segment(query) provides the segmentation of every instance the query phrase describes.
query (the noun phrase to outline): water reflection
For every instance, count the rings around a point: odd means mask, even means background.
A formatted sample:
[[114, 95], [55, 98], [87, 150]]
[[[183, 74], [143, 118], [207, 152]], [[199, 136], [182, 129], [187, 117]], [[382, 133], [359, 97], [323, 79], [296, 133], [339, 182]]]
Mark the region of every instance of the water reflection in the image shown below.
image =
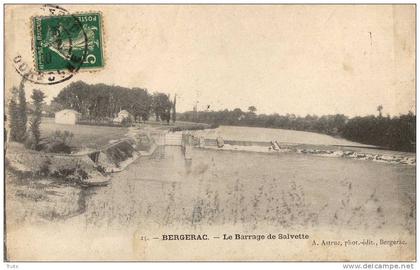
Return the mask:
[[[412, 230], [413, 224], [405, 221], [410, 211], [399, 198], [405, 195], [395, 196], [396, 179], [403, 179], [406, 184], [414, 188], [414, 169], [408, 167], [390, 166], [386, 164], [362, 162], [352, 160], [312, 157], [296, 154], [279, 155], [273, 156], [255, 153], [248, 154], [197, 149], [193, 151], [193, 160], [185, 160], [179, 147], [160, 147], [153, 156], [141, 158], [129, 166], [125, 171], [114, 174], [111, 185], [82, 194], [80, 209], [85, 209], [83, 215], [87, 222], [93, 226], [110, 225], [124, 226], [145, 224], [151, 222], [160, 226], [178, 224], [193, 227], [214, 224], [244, 224], [251, 229], [267, 224], [284, 227], [303, 226], [360, 226], [357, 224], [349, 225], [345, 222], [351, 212], [343, 212], [337, 203], [345, 193], [349, 205], [362, 209], [360, 220], [365, 220], [363, 224], [375, 226], [377, 220], [386, 220], [386, 224], [380, 224], [384, 227], [409, 226]], [[369, 198], [375, 193], [374, 204]], [[351, 185], [351, 192], [347, 191]]]

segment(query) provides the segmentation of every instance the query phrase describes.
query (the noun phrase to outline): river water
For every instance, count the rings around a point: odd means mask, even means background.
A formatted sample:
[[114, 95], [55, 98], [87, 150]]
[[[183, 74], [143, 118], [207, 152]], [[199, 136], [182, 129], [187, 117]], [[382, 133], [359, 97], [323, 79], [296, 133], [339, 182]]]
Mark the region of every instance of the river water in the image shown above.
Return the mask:
[[123, 224], [152, 222], [162, 227], [173, 224], [192, 226], [215, 224], [244, 224], [251, 229], [269, 224], [286, 227], [297, 226], [327, 226], [332, 224], [355, 228], [362, 226], [369, 228], [396, 227], [413, 230], [410, 224], [411, 207], [414, 200], [415, 180], [415, 166], [379, 163], [375, 162], [311, 156], [292, 153], [269, 155], [261, 153], [250, 153], [194, 149], [192, 153], [192, 160], [184, 160], [180, 147], [172, 146], [160, 147], [151, 157], [143, 157], [132, 164], [124, 171], [113, 175], [111, 183], [108, 187], [99, 188], [87, 200], [85, 216], [88, 224], [100, 225], [107, 224]]
[[[193, 148], [191, 160], [185, 160], [180, 148], [176, 146], [160, 146], [151, 156], [141, 157], [131, 164], [123, 171], [113, 174], [110, 184], [105, 187], [92, 188], [81, 193], [78, 204], [82, 209], [77, 215], [57, 222], [71, 232], [70, 224], [76, 228], [82, 227], [91, 232], [97, 232], [102, 228], [108, 233], [113, 229], [115, 239], [125, 239], [142, 228], [146, 230], [173, 230], [181, 228], [184, 232], [208, 230], [229, 227], [242, 232], [264, 231], [268, 227], [278, 230], [296, 230], [300, 228], [310, 232], [325, 228], [329, 231], [336, 231], [340, 237], [349, 237], [343, 232], [358, 231], [366, 238], [374, 232], [389, 235], [402, 235], [411, 243], [405, 252], [412, 257], [415, 226], [415, 166], [338, 158], [332, 158], [294, 153], [263, 154]], [[210, 137], [220, 134], [232, 139], [253, 140], [270, 140], [274, 137], [283, 142], [300, 143], [347, 144], [347, 141], [313, 133], [255, 128], [221, 127], [216, 130], [205, 133]], [[112, 243], [98, 242], [97, 250], [112, 250]], [[119, 259], [132, 256], [122, 252], [111, 255]]]
[[301, 131], [280, 129], [249, 127], [225, 126], [217, 127], [219, 128], [195, 132], [198, 134], [202, 134], [209, 138], [215, 139], [218, 135], [231, 140], [250, 141], [259, 141], [266, 142], [276, 140], [280, 143], [295, 144], [331, 145], [354, 146], [367, 146], [362, 144], [353, 142], [343, 139], [317, 133]]

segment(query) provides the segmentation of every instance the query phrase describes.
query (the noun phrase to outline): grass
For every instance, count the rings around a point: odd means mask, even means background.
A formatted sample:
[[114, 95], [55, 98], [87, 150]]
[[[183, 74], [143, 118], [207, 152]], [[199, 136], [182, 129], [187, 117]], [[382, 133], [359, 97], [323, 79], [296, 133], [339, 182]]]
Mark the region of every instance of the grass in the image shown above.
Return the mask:
[[166, 122], [150, 121], [146, 121], [146, 125], [157, 127], [160, 129], [165, 130], [170, 130], [175, 129], [186, 130], [193, 129], [191, 130], [198, 129], [202, 129], [206, 127], [208, 128], [212, 126], [211, 125], [203, 123], [199, 123], [182, 121], [177, 121], [174, 123], [170, 120], [169, 124]]
[[[57, 124], [54, 122], [54, 118], [43, 118], [41, 125], [41, 133], [42, 138], [46, 138], [53, 134], [57, 130], [73, 132], [74, 136], [69, 146], [73, 149], [93, 148], [94, 149], [102, 147], [108, 144], [110, 140], [114, 140], [124, 138], [128, 131], [128, 128], [124, 127], [99, 126], [97, 125], [73, 125]], [[148, 121], [144, 124], [140, 124], [141, 126], [145, 125], [155, 127], [162, 130], [179, 129], [179, 130], [202, 129], [207, 126], [210, 127], [210, 125], [198, 123], [179, 121], [175, 123], [170, 122], [169, 125], [164, 122]]]
[[74, 136], [69, 146], [75, 149], [92, 148], [98, 148], [108, 144], [110, 140], [114, 140], [123, 138], [127, 132], [129, 128], [121, 127], [93, 126], [87, 125], [74, 125], [56, 124], [53, 118], [43, 118], [41, 125], [41, 134], [42, 138], [46, 138], [53, 134], [57, 130], [65, 131], [66, 130], [72, 132]]

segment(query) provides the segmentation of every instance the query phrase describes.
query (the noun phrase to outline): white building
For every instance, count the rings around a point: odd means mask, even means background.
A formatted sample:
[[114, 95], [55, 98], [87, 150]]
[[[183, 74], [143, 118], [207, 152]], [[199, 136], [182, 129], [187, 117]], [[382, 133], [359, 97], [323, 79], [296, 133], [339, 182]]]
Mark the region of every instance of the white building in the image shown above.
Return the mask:
[[74, 110], [69, 109], [65, 109], [55, 113], [55, 123], [60, 124], [64, 124], [75, 125], [79, 119], [80, 117], [80, 113]]
[[119, 112], [117, 117], [112, 121], [116, 122], [121, 123], [123, 120], [127, 118], [132, 120], [133, 118], [133, 117], [127, 110], [123, 110]]

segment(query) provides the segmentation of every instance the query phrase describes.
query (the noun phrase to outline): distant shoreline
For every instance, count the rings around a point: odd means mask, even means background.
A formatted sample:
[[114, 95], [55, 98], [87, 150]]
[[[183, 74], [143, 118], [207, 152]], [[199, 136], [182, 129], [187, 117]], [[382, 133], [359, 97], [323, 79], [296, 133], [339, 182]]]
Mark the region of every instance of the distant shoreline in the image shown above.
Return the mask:
[[235, 113], [236, 109], [232, 111], [206, 112], [187, 112], [179, 115], [178, 119], [185, 121], [198, 122], [212, 124], [220, 126], [228, 126], [292, 130], [326, 135], [336, 138], [344, 139], [356, 143], [373, 146], [389, 150], [416, 153], [416, 115], [411, 112], [407, 114], [396, 117], [384, 116], [381, 115], [377, 116], [372, 115], [363, 117], [356, 117], [350, 118], [344, 115], [310, 116], [303, 117], [272, 115], [260, 115], [248, 113], [241, 112], [245, 117], [239, 119]]

